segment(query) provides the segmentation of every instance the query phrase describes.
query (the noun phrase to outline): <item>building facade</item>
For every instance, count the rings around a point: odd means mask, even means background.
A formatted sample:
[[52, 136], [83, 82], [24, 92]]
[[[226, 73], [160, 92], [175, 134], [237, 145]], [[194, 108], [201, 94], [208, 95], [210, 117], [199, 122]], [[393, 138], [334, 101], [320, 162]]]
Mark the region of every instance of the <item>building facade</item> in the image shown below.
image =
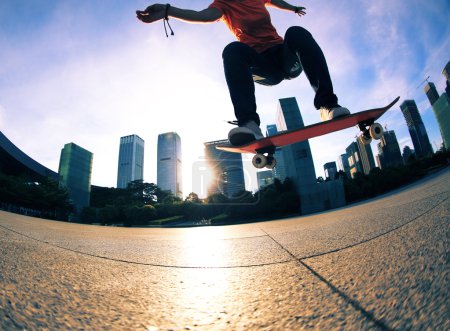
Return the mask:
[[415, 158], [415, 154], [414, 150], [412, 150], [409, 146], [405, 146], [403, 149], [402, 158], [405, 165], [409, 163]]
[[80, 213], [84, 207], [88, 207], [90, 203], [91, 182], [91, 178], [93, 157], [92, 153], [73, 143], [67, 143], [64, 147], [61, 152], [59, 167], [60, 185], [66, 187], [69, 193], [69, 196], [75, 206], [77, 213]]
[[274, 179], [273, 172], [270, 170], [264, 170], [266, 171], [261, 171], [257, 172], [258, 189], [260, 190], [261, 189], [274, 183]]
[[120, 138], [118, 166], [117, 187], [122, 189], [126, 188], [130, 182], [137, 180], [143, 180], [144, 158], [144, 140], [136, 135], [128, 135]]
[[397, 138], [394, 131], [385, 131], [378, 144], [378, 161], [380, 169], [385, 169], [391, 167], [398, 167], [403, 165], [403, 160]]
[[7, 175], [27, 177], [30, 180], [38, 180], [41, 178], [49, 178], [57, 182], [59, 181], [59, 175], [31, 158], [10, 141], [1, 131], [0, 134], [0, 172]]
[[325, 164], [324, 163], [324, 168], [325, 178], [327, 179], [334, 180], [337, 173], [337, 167], [336, 162], [329, 162]]
[[448, 97], [449, 96], [450, 98], [450, 61], [448, 61], [442, 72], [446, 79], [446, 86], [445, 91]]
[[416, 104], [414, 100], [406, 100], [399, 106], [402, 112], [406, 121], [408, 128], [414, 147], [417, 158], [422, 158], [431, 156], [433, 152], [427, 133], [418, 109]]
[[[446, 150], [450, 150], [450, 99], [448, 93], [443, 93], [440, 97], [433, 83], [427, 83], [424, 90], [429, 100], [438, 123], [444, 146]], [[445, 68], [443, 73], [449, 75]], [[447, 84], [449, 83], [449, 79], [447, 75]], [[446, 69], [450, 71], [450, 68]]]
[[349, 163], [349, 158], [347, 154], [341, 154], [339, 157], [338, 162], [339, 170], [345, 172], [347, 178], [351, 178], [350, 168]]
[[366, 145], [361, 142], [360, 139], [356, 140], [362, 165], [363, 173], [367, 175], [371, 172], [370, 171], [376, 167], [371, 145], [369, 144]]
[[[222, 194], [227, 197], [230, 198], [236, 197], [236, 195], [245, 190], [245, 183], [243, 163], [242, 158], [242, 154], [238, 153], [232, 153], [216, 149], [216, 146], [228, 143], [228, 140], [221, 140], [204, 143], [205, 149], [206, 164], [209, 170], [211, 175], [208, 181], [209, 187], [207, 188], [208, 196], [215, 194]], [[197, 175], [192, 179], [198, 182], [195, 186], [201, 185], [202, 174]]]
[[[304, 141], [282, 147], [285, 164], [286, 174], [293, 182], [300, 197], [300, 209], [301, 214], [308, 214], [342, 206], [346, 204], [343, 183], [341, 180], [318, 183], [317, 180], [311, 151], [309, 141]], [[298, 129], [304, 127], [304, 123], [297, 102], [295, 98], [287, 98], [279, 100], [276, 117], [277, 121], [277, 131], [282, 131]]]
[[363, 167], [359, 150], [357, 142], [352, 142], [346, 149], [346, 154], [345, 154], [347, 157], [350, 176], [349, 178], [354, 178], [357, 172], [358, 173], [364, 173]]
[[164, 191], [169, 191], [174, 195], [180, 198], [183, 198], [182, 183], [182, 162], [181, 139], [177, 133], [173, 132], [169, 132], [158, 135], [157, 156], [157, 186]]

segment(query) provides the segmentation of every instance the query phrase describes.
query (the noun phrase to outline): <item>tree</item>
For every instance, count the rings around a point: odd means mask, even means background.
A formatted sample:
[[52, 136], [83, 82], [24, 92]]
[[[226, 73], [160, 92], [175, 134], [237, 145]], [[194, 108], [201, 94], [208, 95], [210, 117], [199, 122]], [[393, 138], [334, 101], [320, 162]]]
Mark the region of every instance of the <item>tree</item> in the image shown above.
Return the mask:
[[197, 196], [199, 195], [193, 192], [191, 192], [185, 199], [186, 202], [196, 203], [200, 203], [202, 202], [200, 198]]

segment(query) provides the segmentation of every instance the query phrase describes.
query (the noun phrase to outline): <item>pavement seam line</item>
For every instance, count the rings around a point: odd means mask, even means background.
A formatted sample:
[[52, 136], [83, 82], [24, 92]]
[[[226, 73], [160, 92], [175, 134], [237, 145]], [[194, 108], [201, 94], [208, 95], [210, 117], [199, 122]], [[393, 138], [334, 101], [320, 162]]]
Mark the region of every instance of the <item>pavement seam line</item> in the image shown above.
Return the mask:
[[311, 274], [317, 278], [328, 287], [330, 288], [332, 292], [336, 294], [344, 300], [348, 304], [358, 311], [367, 319], [383, 330], [391, 331], [394, 330], [380, 320], [376, 318], [373, 314], [363, 308], [361, 304], [357, 301], [351, 298], [335, 286], [311, 267], [304, 262], [300, 259], [296, 258], [294, 254], [292, 253], [270, 235], [268, 233], [267, 236], [273, 240], [277, 244], [293, 258], [302, 266], [308, 270]]
[[366, 239], [362, 241], [329, 251], [316, 254], [303, 257], [295, 258], [301, 260], [305, 260], [314, 258], [338, 252], [352, 248], [372, 241], [389, 234], [402, 228], [414, 222], [445, 202], [450, 199], [449, 197], [448, 197], [438, 203], [412, 219], [385, 232], [379, 234], [373, 237]]
[[[309, 259], [322, 256], [333, 253], [339, 252], [371, 241], [381, 237], [399, 229], [413, 222], [446, 201], [450, 198], [445, 198], [445, 199], [411, 220], [388, 231], [363, 241], [340, 248], [317, 254], [298, 258], [285, 248], [266, 232], [264, 229], [260, 228], [263, 233], [283, 248], [293, 259], [279, 261], [275, 262], [250, 265], [214, 266], [207, 267], [189, 266], [169, 265], [122, 260], [88, 253], [72, 249], [54, 244], [44, 240], [38, 239], [9, 228], [0, 224], [0, 227], [6, 230], [44, 244], [64, 250], [83, 255], [107, 260], [117, 262], [137, 265], [169, 268], [190, 269], [220, 269], [243, 268], [266, 266], [271, 265], [282, 264], [296, 261], [302, 263], [303, 260]], [[255, 236], [259, 238], [264, 236]], [[448, 191], [442, 193], [448, 193]]]
[[[57, 245], [44, 240], [38, 239], [9, 228], [4, 226], [0, 224], [0, 228], [35, 241], [45, 244], [49, 246], [79, 254], [87, 256], [106, 260], [116, 262], [135, 265], [148, 266], [167, 268], [188, 269], [223, 269], [242, 268], [246, 268], [266, 266], [287, 263], [296, 261], [295, 259], [291, 259], [274, 262], [257, 264], [245, 265], [219, 266], [202, 267], [196, 266], [169, 265], [151, 263], [147, 263], [134, 261], [130, 261], [92, 254]], [[265, 235], [259, 237], [267, 237]]]

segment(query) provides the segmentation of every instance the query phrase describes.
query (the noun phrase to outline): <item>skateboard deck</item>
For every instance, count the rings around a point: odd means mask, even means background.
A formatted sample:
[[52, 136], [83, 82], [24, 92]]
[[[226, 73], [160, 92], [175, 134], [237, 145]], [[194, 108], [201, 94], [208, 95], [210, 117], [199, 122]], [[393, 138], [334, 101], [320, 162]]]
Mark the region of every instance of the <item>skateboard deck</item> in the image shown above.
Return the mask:
[[[366, 110], [331, 120], [314, 124], [298, 129], [285, 131], [278, 134], [260, 139], [241, 146], [235, 146], [227, 144], [216, 146], [217, 149], [229, 152], [238, 153], [251, 153], [257, 156], [265, 156], [262, 154], [267, 154], [268, 160], [261, 160], [265, 167], [268, 161], [269, 169], [276, 148], [302, 141], [355, 126], [358, 126], [362, 133], [359, 139], [364, 143], [370, 143], [371, 139], [380, 139], [383, 132], [382, 126], [374, 122], [395, 104], [397, 103], [400, 97], [398, 97], [384, 107]], [[253, 159], [254, 166], [259, 168]]]

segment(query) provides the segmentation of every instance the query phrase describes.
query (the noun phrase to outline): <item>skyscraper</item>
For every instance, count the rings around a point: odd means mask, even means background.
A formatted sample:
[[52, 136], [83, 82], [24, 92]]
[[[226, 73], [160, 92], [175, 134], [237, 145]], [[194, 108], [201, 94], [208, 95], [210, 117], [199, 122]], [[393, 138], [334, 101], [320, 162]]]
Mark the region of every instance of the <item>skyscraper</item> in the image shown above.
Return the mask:
[[[219, 150], [215, 148], [218, 145], [222, 145], [228, 143], [228, 140], [221, 140], [204, 143], [205, 149], [206, 162], [212, 174], [212, 178], [209, 189], [207, 187], [208, 195], [220, 193], [230, 198], [234, 197], [237, 194], [245, 189], [245, 183], [242, 156], [240, 153], [232, 153]], [[202, 178], [197, 178], [193, 180], [199, 180]]]
[[118, 167], [117, 188], [126, 188], [130, 182], [137, 180], [143, 180], [144, 156], [144, 141], [139, 136], [135, 135], [128, 135], [120, 138], [120, 145], [119, 152]]
[[337, 173], [337, 169], [336, 162], [329, 162], [325, 164], [324, 165], [324, 170], [326, 179], [334, 180]]
[[83, 208], [89, 206], [90, 202], [91, 181], [91, 177], [93, 154], [90, 152], [73, 143], [69, 143], [64, 146], [61, 152], [59, 167], [60, 185], [65, 186], [68, 190], [70, 198], [75, 206], [78, 213], [82, 211]]
[[[283, 147], [283, 153], [285, 162], [286, 176], [291, 178], [301, 186], [304, 185], [308, 185], [316, 182], [316, 176], [309, 141], [303, 141]], [[277, 124], [276, 124], [278, 132], [297, 129], [304, 127], [303, 120], [296, 99], [293, 97], [279, 100], [276, 118], [277, 118]]]
[[441, 135], [443, 139], [444, 147], [446, 150], [450, 150], [450, 99], [447, 93], [443, 93], [439, 98], [432, 106], [433, 111], [435, 115], [440, 129]]
[[439, 99], [439, 95], [436, 89], [435, 83], [429, 82], [425, 85], [424, 89], [424, 93], [425, 92], [431, 105], [432, 105]]
[[380, 140], [378, 144], [378, 150], [379, 154], [378, 155], [379, 165], [381, 169], [385, 169], [389, 167], [397, 167], [402, 165], [403, 161], [399, 145], [394, 131], [384, 131], [383, 135]]
[[346, 172], [347, 178], [351, 178], [349, 162], [349, 158], [347, 154], [341, 154], [338, 160], [339, 170]]
[[449, 61], [444, 68], [442, 73], [446, 78], [446, 86], [445, 90], [448, 97], [450, 97], [450, 61]]
[[[301, 203], [301, 214], [307, 214], [345, 205], [345, 198], [343, 185], [343, 181], [332, 181], [319, 184], [317, 182], [309, 141], [303, 141], [282, 147], [285, 163], [286, 175], [292, 180], [300, 197]], [[295, 98], [288, 98], [284, 99], [280, 99], [277, 111], [277, 127], [278, 131], [292, 130], [304, 127], [303, 120], [297, 102]]]
[[432, 149], [425, 127], [423, 123], [416, 104], [414, 100], [405, 100], [400, 106], [402, 112], [405, 118], [411, 136], [417, 158], [421, 158], [431, 156], [433, 153]]
[[[444, 93], [439, 97], [437, 90], [433, 83], [428, 83], [424, 90], [429, 100], [438, 123], [440, 130], [441, 135], [443, 139], [444, 147], [446, 150], [450, 150], [450, 101], [448, 93]], [[444, 69], [443, 73], [448, 75], [449, 73]], [[450, 71], [450, 68], [446, 69]], [[429, 96], [431, 92], [432, 96]], [[448, 85], [448, 79], [447, 82]]]
[[257, 172], [257, 174], [258, 188], [261, 189], [265, 187], [274, 183], [274, 181], [273, 172], [270, 170], [264, 170], [266, 171], [261, 171]]
[[168, 191], [180, 198], [183, 198], [182, 185], [182, 163], [181, 140], [178, 134], [174, 132], [160, 134], [158, 137], [157, 156], [157, 185], [160, 189]]
[[413, 158], [415, 154], [414, 150], [410, 150], [412, 149], [408, 146], [405, 146], [403, 149], [403, 153], [402, 155], [403, 161], [405, 165], [409, 163]]
[[368, 175], [369, 174], [371, 170], [375, 168], [375, 162], [371, 146], [368, 144], [366, 145], [361, 142], [360, 139], [356, 140], [357, 144], [361, 163], [364, 174]]
[[354, 178], [356, 173], [362, 173], [364, 172], [360, 154], [357, 142], [352, 142], [346, 149], [346, 155], [348, 158], [348, 163], [350, 175], [353, 179]]

